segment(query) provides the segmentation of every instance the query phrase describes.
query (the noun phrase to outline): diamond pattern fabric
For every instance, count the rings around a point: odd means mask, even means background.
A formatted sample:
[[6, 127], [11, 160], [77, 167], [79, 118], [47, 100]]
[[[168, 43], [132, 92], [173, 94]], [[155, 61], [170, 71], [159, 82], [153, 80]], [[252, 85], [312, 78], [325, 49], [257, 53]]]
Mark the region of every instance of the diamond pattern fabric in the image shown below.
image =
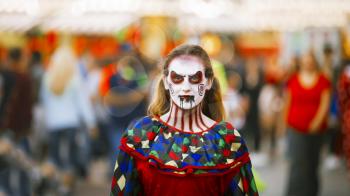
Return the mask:
[[144, 117], [131, 126], [124, 134], [121, 141], [121, 150], [118, 157], [112, 183], [111, 195], [156, 195], [160, 194], [173, 195], [191, 195], [195, 194], [210, 195], [258, 195], [251, 167], [248, 151], [244, 141], [237, 130], [233, 128], [231, 124], [224, 122], [217, 123], [209, 129], [199, 133], [193, 133], [183, 132], [171, 127], [157, 118]]

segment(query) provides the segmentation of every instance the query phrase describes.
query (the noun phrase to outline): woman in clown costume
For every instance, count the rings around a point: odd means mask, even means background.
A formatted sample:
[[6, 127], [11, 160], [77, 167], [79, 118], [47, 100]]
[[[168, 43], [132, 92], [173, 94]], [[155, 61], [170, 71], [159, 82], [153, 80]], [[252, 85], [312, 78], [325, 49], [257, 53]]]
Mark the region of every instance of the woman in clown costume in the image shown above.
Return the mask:
[[253, 175], [248, 151], [245, 142], [236, 129], [230, 124], [224, 121], [224, 110], [219, 86], [213, 72], [210, 60], [207, 54], [200, 46], [192, 45], [184, 45], [176, 48], [168, 54], [163, 64], [162, 76], [159, 82], [156, 95], [149, 108], [149, 115], [133, 123], [126, 131], [121, 140], [120, 152], [116, 164], [112, 182], [111, 195], [258, 195]]

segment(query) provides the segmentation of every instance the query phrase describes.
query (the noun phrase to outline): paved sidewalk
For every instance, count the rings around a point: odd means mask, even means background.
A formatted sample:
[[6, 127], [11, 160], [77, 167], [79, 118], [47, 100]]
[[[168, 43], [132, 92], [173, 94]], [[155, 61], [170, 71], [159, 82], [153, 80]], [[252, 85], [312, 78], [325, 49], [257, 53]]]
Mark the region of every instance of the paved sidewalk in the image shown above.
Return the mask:
[[[284, 157], [283, 157], [281, 152], [273, 158], [275, 159], [265, 166], [260, 168], [255, 168], [258, 173], [266, 185], [266, 189], [259, 194], [262, 196], [283, 196], [285, 190], [287, 179], [288, 163]], [[321, 185], [320, 196], [350, 196], [350, 178], [347, 178], [347, 173], [345, 165], [345, 161], [339, 168], [332, 170], [327, 170], [323, 164], [325, 155], [323, 156], [320, 167], [321, 171]]]

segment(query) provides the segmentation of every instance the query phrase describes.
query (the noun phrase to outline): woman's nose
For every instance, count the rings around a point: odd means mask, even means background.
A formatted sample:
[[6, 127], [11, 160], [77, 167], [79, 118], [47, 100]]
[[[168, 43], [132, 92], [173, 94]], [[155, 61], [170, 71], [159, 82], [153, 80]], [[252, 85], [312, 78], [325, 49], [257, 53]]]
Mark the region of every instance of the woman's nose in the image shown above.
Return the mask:
[[183, 84], [182, 91], [183, 89], [183, 92], [187, 93], [191, 91], [191, 86], [189, 82], [190, 81], [185, 80]]

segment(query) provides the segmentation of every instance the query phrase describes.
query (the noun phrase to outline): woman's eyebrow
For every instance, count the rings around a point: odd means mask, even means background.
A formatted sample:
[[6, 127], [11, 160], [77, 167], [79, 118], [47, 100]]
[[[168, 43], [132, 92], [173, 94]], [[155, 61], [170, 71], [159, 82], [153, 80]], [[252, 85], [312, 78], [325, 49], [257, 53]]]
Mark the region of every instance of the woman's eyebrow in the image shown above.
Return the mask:
[[197, 71], [195, 74], [191, 75], [188, 76], [190, 77], [195, 76], [203, 72], [201, 71]]
[[187, 75], [183, 75], [176, 73], [178, 72], [172, 71], [173, 73], [180, 76], [185, 77]]

